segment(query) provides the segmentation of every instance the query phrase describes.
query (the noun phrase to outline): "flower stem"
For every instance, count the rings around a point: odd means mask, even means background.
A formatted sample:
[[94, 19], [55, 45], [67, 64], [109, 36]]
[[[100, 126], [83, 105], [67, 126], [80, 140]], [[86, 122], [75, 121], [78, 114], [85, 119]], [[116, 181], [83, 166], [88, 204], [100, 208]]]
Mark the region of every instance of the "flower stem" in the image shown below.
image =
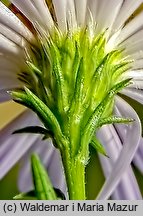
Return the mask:
[[76, 157], [72, 158], [71, 157], [69, 149], [63, 152], [62, 153], [62, 159], [65, 172], [66, 181], [68, 190], [69, 199], [72, 200], [84, 200], [86, 199], [85, 190], [85, 165], [83, 162], [82, 158], [78, 154]]

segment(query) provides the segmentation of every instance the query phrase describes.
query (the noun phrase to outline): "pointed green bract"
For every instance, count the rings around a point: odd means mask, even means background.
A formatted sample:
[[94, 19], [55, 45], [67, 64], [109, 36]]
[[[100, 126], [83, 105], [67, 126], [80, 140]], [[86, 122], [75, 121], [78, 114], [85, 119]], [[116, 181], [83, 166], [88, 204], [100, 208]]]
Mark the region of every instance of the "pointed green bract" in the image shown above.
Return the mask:
[[91, 143], [90, 143], [95, 150], [100, 153], [103, 154], [103, 155], [108, 157], [106, 151], [104, 147], [95, 136], [94, 136], [91, 141]]
[[61, 129], [59, 124], [56, 118], [49, 108], [35, 95], [29, 90], [30, 89], [25, 88], [25, 92], [14, 92], [14, 91], [11, 93], [14, 99], [19, 103], [25, 104], [26, 106], [30, 108], [35, 112], [36, 112], [42, 121], [49, 130], [50, 128], [50, 132], [51, 130], [55, 136], [55, 140], [56, 138], [58, 145], [59, 143], [59, 148], [61, 148], [60, 144], [64, 144], [64, 141], [63, 143], [59, 142], [59, 136], [61, 141], [63, 137]]
[[41, 76], [42, 74], [43, 73], [39, 70], [40, 69], [36, 67], [38, 66], [36, 66], [32, 63], [28, 61], [25, 63], [27, 63], [31, 71], [38, 76]]
[[99, 127], [99, 128], [104, 125], [109, 124], [119, 123], [123, 124], [127, 124], [133, 122], [134, 120], [130, 118], [125, 118], [116, 116], [113, 116], [109, 117], [101, 119], [97, 127]]
[[56, 194], [54, 190], [50, 180], [48, 176], [47, 172], [43, 166], [38, 156], [39, 155], [33, 154], [31, 158], [31, 164], [32, 168], [33, 180], [34, 184], [35, 192], [37, 199], [42, 200], [56, 200], [57, 198]]
[[81, 151], [82, 150], [86, 148], [87, 148], [87, 144], [91, 141], [93, 134], [98, 127], [98, 126], [100, 123], [100, 121], [105, 114], [106, 116], [106, 109], [108, 108], [108, 104], [113, 100], [115, 95], [122, 89], [128, 85], [129, 85], [130, 81], [130, 79], [126, 79], [128, 80], [124, 80], [117, 84], [112, 87], [107, 94], [100, 104], [98, 105], [92, 114], [89, 118], [89, 119], [83, 130], [82, 143]]

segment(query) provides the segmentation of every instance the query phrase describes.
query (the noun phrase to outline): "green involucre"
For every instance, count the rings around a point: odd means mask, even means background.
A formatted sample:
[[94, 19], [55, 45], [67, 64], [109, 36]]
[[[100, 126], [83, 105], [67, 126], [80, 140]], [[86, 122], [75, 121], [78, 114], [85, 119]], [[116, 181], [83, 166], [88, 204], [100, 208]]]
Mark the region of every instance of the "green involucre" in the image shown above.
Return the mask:
[[[89, 158], [89, 144], [91, 144], [101, 153], [106, 155], [106, 152], [98, 140], [93, 137], [95, 133], [102, 125], [112, 123], [126, 123], [133, 120], [115, 117], [112, 115], [114, 103], [114, 99], [117, 93], [130, 84], [131, 79], [127, 79], [125, 75], [131, 66], [131, 61], [124, 56], [124, 51], [117, 48], [109, 52], [106, 51], [106, 32], [91, 37], [88, 29], [81, 29], [75, 32], [70, 32], [63, 34], [55, 30], [52, 35], [38, 39], [38, 46], [33, 48], [27, 57], [27, 71], [19, 74], [19, 79], [25, 83], [26, 87], [23, 91], [13, 92], [12, 95], [16, 101], [25, 105], [33, 110], [39, 116], [47, 130], [49, 130], [56, 145], [59, 149], [61, 153], [69, 192], [70, 199], [85, 199], [85, 192], [84, 188], [85, 182], [84, 176], [85, 168]], [[80, 189], [81, 193], [79, 193], [78, 183], [81, 179]], [[81, 178], [76, 175], [81, 172]], [[47, 135], [45, 131], [45, 139]]]
[[[28, 68], [29, 72], [25, 72], [19, 75], [19, 78], [25, 82], [27, 87], [32, 91], [26, 90], [26, 94], [31, 95], [28, 99], [33, 101], [40, 100], [48, 111], [48, 116], [50, 115], [54, 116], [54, 121], [50, 120], [50, 130], [54, 126], [56, 121], [59, 129], [53, 129], [53, 134], [55, 135], [60, 132], [65, 138], [69, 144], [69, 148], [71, 149], [71, 155], [76, 155], [76, 154], [82, 145], [82, 140], [86, 133], [86, 139], [83, 143], [87, 142], [86, 147], [90, 142], [94, 132], [98, 126], [103, 125], [105, 119], [112, 116], [112, 112], [114, 103], [114, 96], [123, 88], [130, 83], [130, 80], [125, 80], [124, 75], [129, 68], [131, 61], [126, 59], [123, 54], [123, 50], [117, 49], [107, 53], [106, 48], [106, 31], [92, 37], [90, 35], [88, 29], [80, 29], [75, 32], [68, 32], [67, 34], [63, 34], [56, 29], [51, 36], [40, 38], [38, 42], [39, 44], [37, 48], [32, 48], [27, 61]], [[34, 109], [43, 121], [44, 122], [44, 116], [41, 118], [43, 114], [35, 110], [36, 106]], [[39, 106], [37, 102], [37, 110]], [[110, 117], [110, 124], [112, 121]], [[38, 97], [36, 100], [33, 98]], [[33, 82], [31, 84], [31, 78]]]

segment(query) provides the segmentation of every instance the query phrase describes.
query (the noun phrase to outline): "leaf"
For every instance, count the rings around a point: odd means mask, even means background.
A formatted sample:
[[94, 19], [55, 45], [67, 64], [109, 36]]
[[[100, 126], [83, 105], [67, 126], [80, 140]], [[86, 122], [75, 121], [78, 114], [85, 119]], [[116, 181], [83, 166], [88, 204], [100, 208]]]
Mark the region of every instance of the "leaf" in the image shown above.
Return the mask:
[[38, 200], [57, 200], [57, 197], [53, 187], [46, 171], [39, 158], [37, 154], [33, 154], [31, 158], [31, 162], [33, 178], [33, 181], [35, 189], [35, 193]]
[[109, 157], [106, 153], [106, 151], [104, 147], [95, 136], [94, 136], [91, 141], [91, 143], [90, 143], [95, 150], [107, 157]]

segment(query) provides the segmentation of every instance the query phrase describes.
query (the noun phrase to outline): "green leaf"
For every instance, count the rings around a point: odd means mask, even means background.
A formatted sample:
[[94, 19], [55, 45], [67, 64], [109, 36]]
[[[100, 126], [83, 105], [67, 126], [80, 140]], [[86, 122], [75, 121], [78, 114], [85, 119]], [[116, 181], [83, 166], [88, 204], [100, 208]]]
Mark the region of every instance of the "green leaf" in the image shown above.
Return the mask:
[[97, 151], [107, 157], [109, 156], [106, 154], [106, 151], [104, 147], [95, 136], [92, 138], [90, 145], [91, 143], [92, 147], [94, 147], [96, 151]]
[[57, 200], [57, 197], [53, 187], [46, 171], [39, 158], [37, 154], [33, 154], [31, 158], [31, 162], [33, 178], [34, 185], [35, 189], [35, 193], [38, 200]]

